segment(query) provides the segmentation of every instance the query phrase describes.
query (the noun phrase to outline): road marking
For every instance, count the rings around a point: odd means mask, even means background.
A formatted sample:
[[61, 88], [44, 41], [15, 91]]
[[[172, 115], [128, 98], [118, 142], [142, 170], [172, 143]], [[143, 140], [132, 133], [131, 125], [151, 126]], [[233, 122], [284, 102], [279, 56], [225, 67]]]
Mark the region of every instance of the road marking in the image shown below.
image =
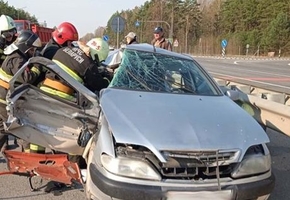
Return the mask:
[[225, 74], [216, 73], [212, 72], [209, 73], [214, 74], [221, 76], [219, 77], [214, 76], [214, 77], [219, 78], [225, 79], [227, 80], [231, 80], [233, 81], [239, 79], [239, 80], [243, 80], [253, 82], [262, 84], [272, 86], [281, 88], [290, 89], [290, 87], [286, 86], [279, 85], [265, 82], [253, 80], [241, 77], [230, 76], [228, 75], [225, 76]]
[[270, 77], [243, 77], [251, 80], [255, 80], [268, 81], [279, 81], [286, 82], [290, 81], [290, 78], [284, 78]]

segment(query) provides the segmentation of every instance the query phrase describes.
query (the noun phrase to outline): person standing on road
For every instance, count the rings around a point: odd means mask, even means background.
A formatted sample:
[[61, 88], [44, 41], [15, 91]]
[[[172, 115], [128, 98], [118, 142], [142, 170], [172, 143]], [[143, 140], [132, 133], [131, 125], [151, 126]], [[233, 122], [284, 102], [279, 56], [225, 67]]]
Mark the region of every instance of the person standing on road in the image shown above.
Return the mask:
[[161, 27], [156, 27], [154, 30], [154, 38], [151, 42], [151, 44], [155, 46], [156, 47], [162, 48], [167, 50], [172, 51], [172, 45], [169, 41], [165, 39], [164, 34], [163, 28]]
[[[9, 88], [9, 82], [13, 76], [34, 54], [37, 48], [40, 48], [42, 45], [40, 38], [36, 34], [29, 30], [25, 30], [16, 38], [15, 42], [5, 48], [4, 53], [6, 57], [2, 64], [0, 71], [0, 101], [3, 102], [0, 106], [1, 110], [0, 115], [1, 113], [1, 125], [5, 121], [7, 117], [6, 104], [6, 98], [7, 92]], [[40, 73], [39, 69], [35, 67], [28, 67], [23, 73], [22, 77], [18, 81], [18, 83], [32, 83], [36, 80]], [[0, 147], [3, 152], [7, 147], [7, 143], [8, 135], [6, 135], [6, 139], [4, 143], [1, 139]], [[25, 145], [22, 145], [22, 149], [23, 151], [28, 148], [26, 142]]]
[[137, 39], [137, 37], [135, 33], [133, 32], [129, 32], [125, 37], [127, 44], [127, 45], [134, 44], [138, 44]]

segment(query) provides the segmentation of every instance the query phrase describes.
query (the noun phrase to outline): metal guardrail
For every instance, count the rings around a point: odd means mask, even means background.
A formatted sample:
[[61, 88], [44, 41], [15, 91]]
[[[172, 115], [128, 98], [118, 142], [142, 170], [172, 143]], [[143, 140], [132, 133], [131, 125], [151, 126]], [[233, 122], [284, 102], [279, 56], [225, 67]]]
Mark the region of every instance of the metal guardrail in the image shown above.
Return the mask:
[[260, 123], [265, 125], [267, 127], [275, 130], [290, 136], [290, 96], [289, 94], [274, 92], [276, 91], [271, 91], [246, 85], [221, 79], [216, 79], [217, 83], [222, 87], [226, 87], [230, 89], [238, 90], [240, 95], [240, 100], [239, 105], [247, 111], [251, 115]]

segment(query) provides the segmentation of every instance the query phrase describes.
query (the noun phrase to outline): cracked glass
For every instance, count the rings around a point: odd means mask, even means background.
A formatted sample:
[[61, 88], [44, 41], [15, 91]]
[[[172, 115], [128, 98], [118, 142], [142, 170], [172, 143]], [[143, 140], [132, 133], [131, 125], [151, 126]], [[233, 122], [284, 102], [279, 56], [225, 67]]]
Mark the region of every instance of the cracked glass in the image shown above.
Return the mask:
[[207, 95], [221, 95], [205, 71], [192, 60], [176, 56], [161, 54], [129, 49], [125, 49], [123, 53], [121, 63], [117, 69], [113, 79], [111, 82], [109, 87], [113, 87], [132, 90], [138, 90], [156, 92], [161, 92], [182, 94]]

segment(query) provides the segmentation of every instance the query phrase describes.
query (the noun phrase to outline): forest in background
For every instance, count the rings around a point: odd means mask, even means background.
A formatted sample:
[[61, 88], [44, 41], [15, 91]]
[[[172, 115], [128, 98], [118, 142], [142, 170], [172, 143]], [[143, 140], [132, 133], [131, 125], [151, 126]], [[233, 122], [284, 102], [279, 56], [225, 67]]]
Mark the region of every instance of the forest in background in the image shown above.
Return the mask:
[[23, 19], [28, 20], [34, 23], [39, 24], [38, 20], [37, 20], [36, 16], [32, 15], [24, 10], [22, 9], [18, 9], [13, 6], [11, 6], [6, 2], [2, 0], [0, 0], [0, 15], [5, 14], [3, 15], [7, 15], [16, 20], [17, 19]]
[[[132, 31], [137, 34], [139, 42], [150, 43], [153, 38], [153, 31], [156, 26], [162, 26], [165, 32], [165, 36], [173, 41], [178, 41], [178, 47], [174, 47], [174, 51], [184, 53], [204, 55], [220, 55], [222, 51], [221, 44], [221, 40], [227, 40], [228, 43], [225, 50], [227, 55], [239, 55], [264, 56], [269, 54], [269, 52], [275, 52], [275, 55], [290, 56], [290, 0], [187, 0], [150, 0], [141, 5], [131, 9], [114, 13], [109, 20], [106, 27], [96, 27], [93, 33], [88, 33], [80, 39], [86, 41], [94, 37], [103, 37], [105, 34], [109, 36], [109, 44], [112, 46], [119, 46], [121, 42], [124, 42], [124, 38], [127, 33]], [[0, 0], [0, 13], [9, 15], [14, 19], [26, 19], [38, 24], [37, 17], [21, 9], [17, 9], [2, 0]], [[111, 27], [112, 21], [117, 15], [125, 19], [125, 25], [124, 30], [120, 31], [118, 35]], [[140, 26], [135, 26], [137, 21]]]
[[[111, 21], [115, 16], [120, 16], [126, 20], [126, 25], [123, 31], [119, 33], [120, 40], [123, 40], [125, 35], [132, 30], [137, 34], [139, 42], [145, 42], [150, 43], [153, 38], [153, 31], [155, 26], [162, 26], [168, 39], [172, 33], [173, 41], [178, 40], [178, 47], [174, 47], [174, 51], [185, 53], [207, 55], [217, 55], [222, 53], [221, 41], [224, 39], [228, 41], [226, 52], [227, 55], [242, 55], [261, 56], [268, 55], [269, 52], [275, 52], [275, 55], [290, 56], [290, 0], [189, 0], [152, 0], [146, 2], [141, 6], [132, 9], [114, 13], [108, 22], [106, 27], [99, 27], [92, 33], [86, 35], [83, 39], [86, 40], [96, 36], [102, 37], [105, 33], [110, 38], [109, 42], [112, 46], [116, 46], [117, 42], [117, 33], [112, 30]], [[136, 21], [140, 21], [139, 26], [136, 26]]]

